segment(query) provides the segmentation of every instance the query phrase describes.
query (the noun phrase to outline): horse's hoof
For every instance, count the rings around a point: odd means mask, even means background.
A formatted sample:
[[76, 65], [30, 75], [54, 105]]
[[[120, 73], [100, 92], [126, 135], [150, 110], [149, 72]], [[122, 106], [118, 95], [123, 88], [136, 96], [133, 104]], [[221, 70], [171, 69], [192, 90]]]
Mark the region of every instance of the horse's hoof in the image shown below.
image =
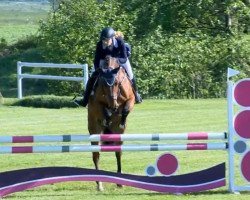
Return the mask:
[[124, 129], [125, 129], [125, 125], [120, 124], [119, 127], [119, 128]]
[[107, 122], [104, 118], [103, 122], [103, 126], [107, 126]]
[[97, 185], [97, 191], [101, 191], [100, 192], [104, 191], [104, 189], [102, 183], [103, 182], [98, 182]]
[[104, 188], [102, 187], [97, 187], [97, 191], [99, 192], [103, 192], [104, 190]]

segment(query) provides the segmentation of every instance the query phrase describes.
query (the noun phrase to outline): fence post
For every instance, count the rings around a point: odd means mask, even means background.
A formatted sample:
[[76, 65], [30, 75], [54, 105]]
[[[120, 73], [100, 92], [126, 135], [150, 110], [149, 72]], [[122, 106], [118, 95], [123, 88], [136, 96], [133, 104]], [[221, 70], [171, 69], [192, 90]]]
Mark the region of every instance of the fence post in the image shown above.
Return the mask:
[[235, 192], [234, 177], [235, 179], [234, 168], [234, 150], [233, 143], [234, 145], [233, 138], [234, 133], [233, 130], [233, 82], [231, 81], [227, 81], [227, 106], [228, 124], [228, 141], [229, 145], [228, 154], [228, 162], [229, 170], [228, 168], [229, 178], [229, 191], [231, 192]]
[[22, 66], [20, 61], [18, 61], [17, 64], [17, 85], [18, 95], [18, 99], [22, 99], [22, 76], [21, 78], [22, 70]]
[[86, 88], [88, 80], [89, 75], [88, 74], [88, 64], [84, 64], [83, 67], [83, 74], [84, 78], [83, 83], [84, 81], [84, 87], [86, 91]]

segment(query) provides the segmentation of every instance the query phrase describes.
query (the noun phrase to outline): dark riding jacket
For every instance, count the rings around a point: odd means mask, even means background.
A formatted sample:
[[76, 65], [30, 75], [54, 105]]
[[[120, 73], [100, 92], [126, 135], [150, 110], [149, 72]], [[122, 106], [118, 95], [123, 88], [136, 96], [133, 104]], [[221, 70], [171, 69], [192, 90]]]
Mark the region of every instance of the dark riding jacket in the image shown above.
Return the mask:
[[94, 64], [95, 70], [99, 68], [100, 60], [105, 59], [105, 57], [109, 55], [110, 56], [117, 58], [118, 58], [120, 64], [122, 64], [126, 63], [128, 56], [127, 57], [127, 52], [125, 44], [123, 40], [119, 38], [113, 38], [112, 41], [113, 48], [107, 48], [109, 47], [104, 48], [101, 40], [97, 44], [94, 61]]

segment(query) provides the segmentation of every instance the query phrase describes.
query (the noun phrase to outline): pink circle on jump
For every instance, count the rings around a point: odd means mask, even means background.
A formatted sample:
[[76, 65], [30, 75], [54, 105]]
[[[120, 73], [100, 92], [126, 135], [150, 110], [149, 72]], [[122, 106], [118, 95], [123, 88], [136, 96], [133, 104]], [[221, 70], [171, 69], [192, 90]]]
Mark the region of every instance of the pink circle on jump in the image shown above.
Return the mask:
[[242, 174], [247, 181], [250, 182], [250, 151], [248, 151], [243, 157], [241, 163], [241, 170]]
[[234, 126], [235, 130], [239, 136], [243, 138], [248, 139], [250, 138], [250, 110], [245, 110], [241, 112], [236, 115], [234, 122]]
[[240, 81], [236, 84], [234, 91], [234, 97], [236, 102], [241, 106], [247, 107], [250, 106], [250, 80], [248, 79], [244, 79]]
[[176, 171], [178, 167], [178, 162], [177, 158], [173, 155], [169, 153], [165, 154], [164, 154], [159, 157], [157, 161], [157, 165], [156, 163], [159, 172], [163, 175], [167, 176], [171, 175], [176, 172]]

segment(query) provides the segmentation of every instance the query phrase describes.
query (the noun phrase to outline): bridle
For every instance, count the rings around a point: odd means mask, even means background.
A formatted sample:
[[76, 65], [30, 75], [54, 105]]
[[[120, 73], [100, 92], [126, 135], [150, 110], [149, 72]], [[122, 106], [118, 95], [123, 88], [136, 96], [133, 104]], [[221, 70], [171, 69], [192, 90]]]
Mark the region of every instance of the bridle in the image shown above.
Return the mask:
[[[124, 74], [122, 78], [123, 79], [118, 82], [117, 78], [114, 83], [111, 85], [107, 84], [109, 88], [110, 94], [110, 96], [109, 96], [113, 101], [117, 101], [118, 97], [121, 96], [121, 88], [122, 84], [125, 79], [126, 75]], [[114, 87], [117, 83], [118, 87], [117, 85], [118, 89], [118, 91], [115, 95], [114, 92]]]
[[[107, 81], [106, 82], [104, 77], [100, 77], [104, 80], [101, 80], [105, 83], [102, 84], [102, 90], [104, 95], [105, 93], [104, 87], [108, 87], [109, 91], [109, 95], [108, 95], [104, 98], [109, 98], [113, 101], [117, 101], [118, 97], [121, 96], [121, 87], [126, 77], [126, 73], [125, 72], [121, 80], [117, 80], [118, 73], [120, 73], [121, 68], [120, 68], [115, 78], [115, 81], [111, 84], [110, 85]], [[118, 87], [118, 92], [115, 93], [114, 91], [114, 87]], [[123, 68], [122, 70], [124, 70]]]

